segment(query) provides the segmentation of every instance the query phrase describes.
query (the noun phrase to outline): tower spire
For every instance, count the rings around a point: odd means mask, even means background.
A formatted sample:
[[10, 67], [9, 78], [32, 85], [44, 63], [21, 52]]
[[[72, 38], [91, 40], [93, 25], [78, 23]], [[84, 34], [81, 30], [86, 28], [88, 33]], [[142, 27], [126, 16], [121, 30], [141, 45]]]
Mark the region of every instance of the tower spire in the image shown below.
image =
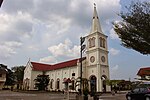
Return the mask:
[[91, 33], [97, 32], [97, 31], [101, 33], [102, 33], [102, 32], [99, 20], [96, 8], [96, 4], [94, 2], [94, 11], [93, 15], [92, 24]]

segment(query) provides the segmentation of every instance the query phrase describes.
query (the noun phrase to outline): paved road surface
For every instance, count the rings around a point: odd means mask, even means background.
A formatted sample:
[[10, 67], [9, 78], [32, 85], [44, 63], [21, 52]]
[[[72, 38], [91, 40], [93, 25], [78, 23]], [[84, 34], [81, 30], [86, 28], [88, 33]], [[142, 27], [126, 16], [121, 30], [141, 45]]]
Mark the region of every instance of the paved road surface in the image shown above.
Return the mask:
[[[64, 96], [65, 98], [64, 94], [60, 93], [43, 92], [32, 91], [26, 92], [20, 92], [4, 91], [0, 91], [0, 100], [64, 100]], [[99, 100], [126, 100], [125, 97], [125, 93], [120, 93], [122, 94], [117, 94], [114, 96], [113, 96], [110, 94], [103, 94], [101, 95]], [[76, 94], [70, 94], [70, 100], [76, 100], [75, 98]], [[93, 98], [89, 97], [89, 100], [93, 100]]]
[[110, 94], [100, 96], [100, 99], [98, 100], [126, 100], [125, 96], [125, 92], [124, 94], [117, 94], [114, 96], [113, 96]]

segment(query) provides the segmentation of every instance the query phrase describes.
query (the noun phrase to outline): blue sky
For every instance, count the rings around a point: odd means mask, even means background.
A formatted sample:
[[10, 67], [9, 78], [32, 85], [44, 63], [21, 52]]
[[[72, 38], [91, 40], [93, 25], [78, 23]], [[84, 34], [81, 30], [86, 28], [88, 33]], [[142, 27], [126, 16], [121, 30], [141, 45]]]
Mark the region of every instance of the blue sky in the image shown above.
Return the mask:
[[116, 15], [122, 10], [124, 10], [124, 6], [129, 4], [132, 0], [60, 0], [12, 0], [5, 0], [0, 10], [0, 42], [0, 63], [6, 64], [10, 68], [14, 66], [21, 65], [26, 65], [29, 58], [33, 61], [47, 63], [51, 64], [72, 59], [79, 57], [79, 37], [87, 35], [90, 31], [93, 12], [93, 3], [95, 2], [97, 6], [97, 10], [99, 15], [102, 28], [103, 31], [108, 37], [109, 58], [110, 74], [111, 79], [127, 79], [131, 78], [133, 80], [136, 76], [137, 72], [140, 67], [146, 67], [150, 66], [150, 56], [145, 56], [133, 50], [122, 47], [120, 41], [114, 32], [111, 23], [114, 21], [118, 21], [121, 19]]

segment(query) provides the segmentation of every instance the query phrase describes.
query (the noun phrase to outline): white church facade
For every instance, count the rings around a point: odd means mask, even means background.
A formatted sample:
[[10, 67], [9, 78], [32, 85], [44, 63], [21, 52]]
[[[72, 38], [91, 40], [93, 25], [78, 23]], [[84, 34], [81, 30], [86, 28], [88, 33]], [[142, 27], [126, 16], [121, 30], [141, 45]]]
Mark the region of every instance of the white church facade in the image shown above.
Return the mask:
[[[95, 89], [96, 92], [103, 92], [110, 91], [110, 87], [106, 85], [106, 80], [109, 80], [109, 71], [108, 56], [107, 37], [102, 31], [98, 16], [96, 9], [96, 7], [94, 7], [94, 11], [92, 21], [92, 27], [91, 31], [86, 37], [85, 35], [86, 43], [86, 54], [84, 58], [83, 56], [82, 63], [82, 77], [87, 79], [89, 80], [88, 85], [89, 83], [89, 90]], [[77, 58], [78, 59], [74, 59], [67, 61], [51, 65], [52, 64], [45, 64], [36, 62], [28, 61], [28, 62], [24, 71], [24, 73], [23, 88], [26, 90], [36, 90], [34, 85], [35, 83], [34, 79], [40, 74], [43, 74], [43, 72], [47, 75], [49, 75], [50, 80], [47, 89], [51, 91], [58, 91], [58, 90], [62, 91], [64, 89], [64, 85], [63, 83], [68, 79], [72, 81], [69, 83], [73, 88], [70, 89], [70, 91], [75, 91], [75, 85], [76, 81], [78, 80], [81, 75], [80, 76], [80, 71], [81, 59]], [[80, 88], [81, 87], [76, 87], [76, 88]]]

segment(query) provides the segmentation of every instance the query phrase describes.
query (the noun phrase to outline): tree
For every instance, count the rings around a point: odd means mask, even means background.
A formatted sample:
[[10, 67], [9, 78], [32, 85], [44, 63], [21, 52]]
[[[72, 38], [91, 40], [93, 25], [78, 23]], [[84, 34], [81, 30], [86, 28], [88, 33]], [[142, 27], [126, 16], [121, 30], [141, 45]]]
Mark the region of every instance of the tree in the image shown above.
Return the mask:
[[12, 71], [14, 72], [14, 76], [15, 76], [17, 82], [22, 82], [23, 80], [24, 72], [25, 66], [14, 66], [16, 67], [12, 67]]
[[14, 85], [14, 76], [12, 71], [8, 68], [7, 67], [6, 65], [2, 64], [0, 64], [0, 69], [6, 71], [6, 79], [5, 84], [6, 86], [10, 85]]
[[149, 55], [150, 53], [150, 2], [142, 2], [138, 1], [140, 2], [132, 2], [130, 6], [129, 7], [125, 7], [127, 8], [127, 13], [125, 10], [124, 12], [122, 11], [119, 15], [122, 19], [122, 21], [113, 23], [114, 29], [117, 34], [121, 40], [122, 41], [122, 45], [127, 48], [135, 50], [139, 52], [144, 55]]
[[43, 73], [42, 75], [38, 75], [34, 81], [35, 81], [35, 87], [39, 89], [37, 90], [46, 90], [47, 87], [50, 79], [49, 80], [49, 75], [44, 75]]
[[6, 84], [7, 86], [10, 85], [14, 85], [15, 83], [15, 79], [14, 81], [15, 77], [13, 73], [10, 69], [7, 69], [6, 78], [5, 86]]
[[7, 69], [7, 66], [3, 64], [0, 64], [0, 68], [5, 69]]
[[2, 64], [0, 64], [1, 67], [7, 70], [6, 76], [6, 80], [5, 85], [14, 85], [15, 83], [20, 84], [21, 83], [22, 85], [24, 72], [25, 67], [23, 66], [17, 66], [10, 68], [12, 69], [6, 68], [8, 67]]
[[25, 66], [14, 66], [16, 67], [12, 67], [13, 74], [15, 78], [14, 77], [14, 81], [15, 81], [17, 85], [17, 89], [21, 89], [21, 88], [23, 81], [24, 72]]

